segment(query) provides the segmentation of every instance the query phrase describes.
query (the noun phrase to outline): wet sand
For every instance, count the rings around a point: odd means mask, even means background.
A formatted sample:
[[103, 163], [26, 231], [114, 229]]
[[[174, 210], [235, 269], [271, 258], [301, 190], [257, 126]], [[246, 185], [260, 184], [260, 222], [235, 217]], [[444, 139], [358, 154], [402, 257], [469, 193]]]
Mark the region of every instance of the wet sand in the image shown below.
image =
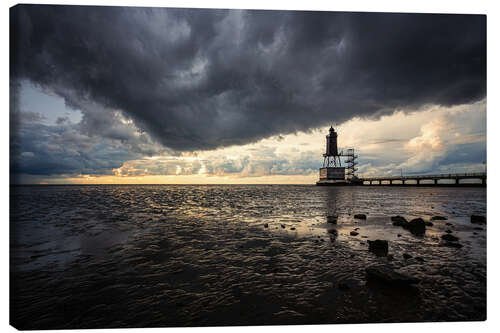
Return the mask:
[[[459, 321], [482, 320], [486, 319], [486, 225], [470, 224], [471, 214], [486, 215], [486, 190], [482, 188], [334, 188], [310, 186], [24, 186], [11, 188], [11, 324], [20, 329], [92, 328], [182, 326], [440, 321]], [[417, 285], [401, 287], [366, 280], [365, 268], [374, 265], [383, 265], [421, 280]], [[415, 236], [409, 231], [393, 225], [390, 216], [400, 215], [409, 220], [418, 216], [429, 222], [434, 215], [446, 216], [447, 220], [433, 220], [423, 236]], [[367, 240], [383, 239], [389, 241], [389, 256], [379, 257], [369, 251]], [[440, 236], [448, 232], [459, 238], [460, 248], [444, 246]], [[337, 216], [337, 224], [328, 223], [328, 216]], [[367, 214], [367, 220], [353, 218], [358, 213]]]

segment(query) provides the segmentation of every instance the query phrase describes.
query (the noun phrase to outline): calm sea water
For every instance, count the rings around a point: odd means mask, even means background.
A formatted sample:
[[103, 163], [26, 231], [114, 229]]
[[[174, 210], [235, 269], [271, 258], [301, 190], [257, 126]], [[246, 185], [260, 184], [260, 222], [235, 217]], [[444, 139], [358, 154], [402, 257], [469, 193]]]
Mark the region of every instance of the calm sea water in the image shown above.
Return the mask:
[[[190, 186], [101, 185], [97, 186], [11, 186], [10, 236], [11, 302], [11, 323], [22, 329], [278, 324], [472, 320], [484, 320], [486, 316], [486, 227], [470, 224], [471, 214], [486, 215], [486, 192], [485, 188], [330, 187], [275, 185], [226, 185]], [[371, 285], [366, 282], [365, 268], [374, 264], [390, 265], [399, 271], [423, 279], [416, 287], [401, 290]], [[391, 224], [390, 217], [395, 215], [428, 219], [435, 215], [445, 216], [449, 220], [435, 221], [422, 238]], [[392, 260], [368, 252], [367, 240], [387, 239]], [[440, 237], [447, 230], [459, 237], [462, 248], [444, 247]], [[327, 223], [327, 216], [339, 216], [337, 225]], [[352, 216], [359, 213], [367, 214], [367, 220], [357, 220]], [[356, 227], [359, 235], [349, 235]]]

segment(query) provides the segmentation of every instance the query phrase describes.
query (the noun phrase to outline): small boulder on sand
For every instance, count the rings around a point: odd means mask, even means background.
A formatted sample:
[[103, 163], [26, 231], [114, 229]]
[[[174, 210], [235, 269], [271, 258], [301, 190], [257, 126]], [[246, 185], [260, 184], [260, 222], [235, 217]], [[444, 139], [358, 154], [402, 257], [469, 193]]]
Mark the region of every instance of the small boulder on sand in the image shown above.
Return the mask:
[[441, 246], [451, 247], [456, 248], [462, 248], [463, 246], [462, 244], [455, 242], [445, 241], [447, 242], [442, 243]]
[[367, 218], [365, 214], [356, 214], [355, 213], [354, 218], [359, 219], [367, 220], [365, 219]]
[[386, 240], [373, 240], [375, 241], [368, 240], [369, 247], [369, 251], [377, 255], [378, 256], [387, 256], [388, 252], [388, 241]]
[[408, 222], [404, 217], [400, 216], [392, 216], [391, 218], [391, 222], [392, 220], [394, 226], [404, 226], [408, 224]]
[[365, 269], [367, 281], [374, 281], [383, 283], [393, 287], [398, 286], [408, 286], [412, 284], [416, 284], [420, 282], [420, 279], [400, 273], [395, 271], [391, 268], [387, 266], [380, 266], [370, 266]]
[[351, 231], [350, 234], [351, 236], [355, 236], [359, 235], [359, 233], [355, 231]]
[[433, 220], [447, 220], [447, 218], [442, 216], [434, 216], [430, 219]]
[[476, 224], [486, 224], [486, 218], [485, 216], [475, 215], [471, 215], [471, 223]]
[[443, 234], [441, 237], [442, 239], [446, 241], [455, 242], [459, 240], [459, 238], [448, 233], [447, 234]]
[[421, 235], [425, 234], [426, 228], [426, 226], [424, 220], [421, 218], [415, 218], [417, 219], [412, 219], [405, 228], [406, 229], [407, 229], [413, 234], [417, 235]]

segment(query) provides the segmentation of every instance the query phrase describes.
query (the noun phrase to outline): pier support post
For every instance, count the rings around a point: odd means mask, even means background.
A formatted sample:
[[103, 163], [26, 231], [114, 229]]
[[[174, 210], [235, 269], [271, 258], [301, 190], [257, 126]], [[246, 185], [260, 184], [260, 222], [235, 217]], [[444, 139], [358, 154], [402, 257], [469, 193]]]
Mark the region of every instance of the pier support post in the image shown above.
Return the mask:
[[420, 185], [420, 179], [416, 179], [416, 184], [419, 185]]
[[406, 180], [402, 179], [402, 185], [405, 185], [405, 181]]
[[481, 180], [481, 184], [484, 185], [486, 184], [486, 178], [482, 178]]
[[435, 179], [433, 181], [435, 186], [436, 184], [437, 186], [437, 179]]
[[455, 180], [455, 184], [457, 184], [458, 186], [459, 182], [459, 178], [456, 178]]
[[392, 185], [392, 180], [389, 180], [389, 184]]

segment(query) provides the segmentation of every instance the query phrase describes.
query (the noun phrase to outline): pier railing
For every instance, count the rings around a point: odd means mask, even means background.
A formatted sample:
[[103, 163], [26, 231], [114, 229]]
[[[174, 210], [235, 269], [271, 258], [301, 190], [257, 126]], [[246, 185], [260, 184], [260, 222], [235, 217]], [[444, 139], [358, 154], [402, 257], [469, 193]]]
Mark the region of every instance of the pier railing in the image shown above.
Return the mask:
[[460, 184], [460, 179], [476, 179], [480, 180], [482, 184], [485, 184], [486, 178], [486, 172], [481, 172], [477, 173], [460, 173], [438, 174], [416, 175], [394, 176], [388, 176], [366, 177], [359, 177], [359, 180], [364, 183], [369, 182], [370, 186], [374, 182], [377, 184], [382, 184], [383, 181], [389, 181], [389, 184], [392, 185], [394, 181], [401, 181], [403, 185], [408, 181], [416, 181], [416, 184], [420, 184], [420, 180], [432, 180], [434, 184], [438, 184], [438, 180], [450, 179], [455, 180], [455, 184]]

